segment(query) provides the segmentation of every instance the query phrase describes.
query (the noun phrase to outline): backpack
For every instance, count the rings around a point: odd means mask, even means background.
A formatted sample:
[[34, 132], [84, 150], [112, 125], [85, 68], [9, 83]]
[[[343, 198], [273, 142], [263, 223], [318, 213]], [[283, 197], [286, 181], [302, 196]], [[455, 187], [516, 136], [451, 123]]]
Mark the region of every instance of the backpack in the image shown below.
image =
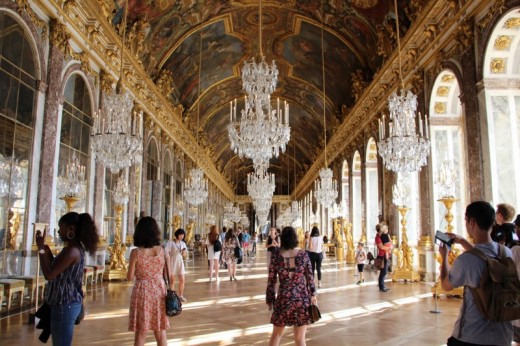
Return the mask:
[[466, 252], [468, 252], [486, 261], [486, 267], [482, 273], [479, 285], [477, 288], [468, 287], [471, 291], [478, 309], [486, 318], [492, 321], [512, 321], [520, 318], [520, 282], [514, 261], [505, 255], [505, 247], [499, 244], [499, 256], [495, 258], [488, 256], [478, 248], [474, 247]]
[[215, 253], [221, 251], [222, 249], [222, 243], [217, 239], [213, 245], [214, 249], [214, 251]]
[[172, 317], [170, 316], [175, 316], [179, 315], [182, 311], [182, 303], [179, 297], [176, 293], [175, 291], [171, 290], [168, 288], [167, 290], [167, 294], [165, 298], [166, 311], [166, 315]]

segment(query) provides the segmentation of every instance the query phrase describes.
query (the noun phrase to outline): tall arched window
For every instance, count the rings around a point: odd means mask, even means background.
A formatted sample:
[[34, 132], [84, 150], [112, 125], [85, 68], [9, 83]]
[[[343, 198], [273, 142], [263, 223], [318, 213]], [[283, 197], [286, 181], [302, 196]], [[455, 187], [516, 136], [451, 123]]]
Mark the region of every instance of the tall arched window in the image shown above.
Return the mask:
[[378, 216], [380, 212], [379, 207], [379, 193], [378, 176], [377, 153], [377, 147], [374, 139], [370, 138], [367, 144], [365, 169], [366, 185], [366, 202], [365, 215], [367, 234], [367, 239], [375, 239], [376, 232], [375, 231], [375, 227], [379, 221]]
[[489, 157], [491, 181], [491, 195], [494, 203], [510, 203], [520, 210], [520, 147], [520, 43], [520, 10], [516, 8], [503, 16], [494, 29], [485, 52], [484, 63], [484, 79], [489, 145]]
[[[444, 70], [436, 78], [432, 92], [429, 112], [431, 123], [431, 151], [433, 186], [432, 203], [434, 214], [434, 228], [444, 231], [447, 225], [445, 218], [446, 212], [445, 206], [437, 200], [451, 193], [459, 201], [454, 204], [451, 211], [455, 215], [462, 215], [467, 200], [466, 191], [466, 161], [464, 153], [464, 146], [465, 140], [462, 111], [460, 100], [460, 89], [458, 81], [452, 71]], [[451, 184], [451, 192], [443, 191], [440, 180], [445, 180], [446, 174], [453, 174], [455, 178], [455, 184]], [[466, 230], [461, 217], [454, 217], [452, 224], [455, 233], [462, 234]], [[451, 167], [452, 173], [445, 169]]]
[[362, 235], [363, 219], [362, 190], [361, 171], [361, 157], [358, 151], [356, 151], [353, 158], [352, 167], [352, 211], [353, 237], [354, 241], [360, 240]]
[[168, 239], [170, 228], [169, 224], [172, 217], [171, 213], [172, 209], [174, 184], [173, 165], [172, 159], [170, 151], [167, 151], [164, 158], [163, 169], [163, 194], [162, 205], [164, 225], [163, 228], [164, 238]]
[[[72, 74], [67, 81], [64, 92], [64, 101], [62, 115], [60, 135], [60, 141], [58, 165], [58, 174], [62, 175], [66, 173], [66, 166], [72, 162], [73, 157], [77, 158], [81, 165], [85, 167], [85, 171], [89, 172], [90, 154], [90, 137], [93, 123], [92, 116], [92, 109], [90, 95], [86, 84], [83, 78], [78, 74]], [[87, 182], [80, 191], [78, 196], [79, 200], [74, 206], [74, 211], [80, 212], [84, 212], [89, 197], [87, 193]], [[60, 198], [69, 192], [58, 190], [56, 207], [57, 211], [56, 220], [67, 211], [65, 204]]]
[[26, 213], [27, 203], [27, 188], [29, 180], [29, 163], [31, 163], [35, 114], [36, 94], [35, 86], [37, 79], [35, 57], [29, 41], [21, 25], [9, 14], [0, 11], [0, 196], [2, 200], [0, 204], [0, 248], [18, 249], [22, 242], [25, 230], [28, 230]]

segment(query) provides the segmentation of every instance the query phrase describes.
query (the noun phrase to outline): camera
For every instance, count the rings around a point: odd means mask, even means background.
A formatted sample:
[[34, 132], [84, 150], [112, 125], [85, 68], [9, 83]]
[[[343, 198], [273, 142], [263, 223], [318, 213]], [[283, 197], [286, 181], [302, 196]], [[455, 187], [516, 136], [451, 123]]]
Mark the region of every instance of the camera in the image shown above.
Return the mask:
[[440, 245], [441, 242], [445, 244], [447, 246], [451, 247], [453, 243], [453, 239], [445, 233], [441, 232], [437, 230], [435, 236], [436, 244], [439, 245]]

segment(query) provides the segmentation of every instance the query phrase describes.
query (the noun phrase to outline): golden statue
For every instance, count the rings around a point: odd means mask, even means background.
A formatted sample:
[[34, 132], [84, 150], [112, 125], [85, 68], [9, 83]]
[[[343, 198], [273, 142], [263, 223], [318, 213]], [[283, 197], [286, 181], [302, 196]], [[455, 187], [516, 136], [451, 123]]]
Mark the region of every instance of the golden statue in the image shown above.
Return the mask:
[[299, 246], [301, 249], [305, 249], [305, 237], [303, 229], [304, 228], [298, 227], [296, 229], [298, 241]]
[[344, 259], [344, 250], [343, 239], [341, 229], [342, 218], [338, 218], [333, 220], [333, 237], [334, 243], [336, 247], [336, 260], [339, 261], [343, 261]]
[[352, 225], [353, 224], [349, 223], [344, 228], [343, 226], [343, 231], [345, 236], [347, 249], [347, 256], [346, 263], [351, 264], [352, 264], [356, 263], [355, 258], [355, 249], [352, 232]]
[[7, 249], [15, 250], [17, 246], [16, 241], [17, 235], [19, 231], [20, 227], [21, 217], [19, 213], [15, 212], [14, 212], [10, 209], [8, 212], [8, 221], [7, 244]]
[[122, 213], [124, 209], [124, 206], [120, 204], [116, 204], [114, 207], [116, 213], [115, 222], [115, 229], [114, 244], [108, 248], [108, 252], [110, 253], [111, 257], [109, 268], [105, 271], [104, 276], [104, 280], [110, 280], [114, 279], [119, 280], [126, 280], [127, 269], [127, 265], [125, 257], [125, 253], [127, 248], [125, 244], [123, 244], [121, 240], [122, 227]]
[[190, 221], [186, 226], [186, 231], [185, 242], [187, 245], [190, 244], [193, 237], [193, 230], [195, 223], [194, 221]]
[[392, 281], [400, 280], [411, 281], [419, 281], [420, 277], [419, 273], [413, 269], [413, 252], [411, 248], [408, 243], [406, 224], [407, 224], [406, 215], [410, 209], [405, 206], [398, 206], [398, 210], [401, 216], [401, 243], [399, 249], [394, 252], [397, 256], [398, 265], [392, 276]]

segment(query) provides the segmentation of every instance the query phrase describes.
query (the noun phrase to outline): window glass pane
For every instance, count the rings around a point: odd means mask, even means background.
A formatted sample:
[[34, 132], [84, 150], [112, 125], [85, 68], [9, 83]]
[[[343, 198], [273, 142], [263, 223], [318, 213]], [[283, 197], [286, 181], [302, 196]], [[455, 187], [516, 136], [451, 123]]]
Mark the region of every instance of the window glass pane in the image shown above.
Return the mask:
[[8, 86], [2, 91], [6, 93], [2, 96], [0, 96], [0, 99], [4, 102], [3, 113], [7, 116], [14, 119], [16, 115], [18, 90], [20, 85], [18, 80], [8, 77], [7, 80]]
[[61, 133], [60, 138], [60, 142], [65, 145], [70, 146], [70, 140], [71, 134], [70, 136], [71, 122], [72, 120], [71, 115], [64, 111], [62, 115]]
[[32, 127], [33, 115], [33, 109], [34, 103], [35, 91], [23, 84], [20, 84], [19, 95], [18, 110], [17, 115], [17, 119], [19, 122]]

